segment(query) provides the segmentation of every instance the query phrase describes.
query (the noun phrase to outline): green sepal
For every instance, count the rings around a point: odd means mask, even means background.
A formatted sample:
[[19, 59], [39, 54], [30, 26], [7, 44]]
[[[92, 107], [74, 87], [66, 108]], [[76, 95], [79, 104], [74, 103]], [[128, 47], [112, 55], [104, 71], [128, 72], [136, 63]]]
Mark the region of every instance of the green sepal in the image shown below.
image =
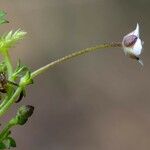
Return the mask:
[[4, 143], [6, 148], [8, 149], [16, 147], [16, 143], [14, 139], [12, 137], [8, 137], [2, 142]]
[[29, 71], [27, 71], [25, 75], [21, 78], [20, 83], [19, 85], [23, 87], [23, 90], [25, 86], [31, 84], [33, 84], [33, 79], [31, 77], [31, 72]]
[[0, 10], [0, 24], [8, 23], [10, 22], [5, 19], [6, 15], [6, 13], [4, 11]]
[[0, 63], [0, 72], [6, 72], [7, 71], [7, 67], [5, 61], [4, 61]]
[[16, 143], [14, 139], [12, 137], [8, 137], [4, 139], [3, 142], [0, 142], [0, 150], [3, 150], [12, 148], [16, 147]]
[[17, 121], [17, 124], [22, 125], [24, 125], [28, 120], [28, 118], [32, 116], [34, 109], [34, 107], [30, 105], [25, 105], [27, 106], [22, 106], [18, 109], [16, 117]]
[[29, 71], [28, 67], [26, 65], [22, 65], [20, 61], [20, 59], [17, 64], [17, 66], [12, 76], [12, 78], [16, 80], [18, 78], [20, 78], [24, 76], [27, 71]]

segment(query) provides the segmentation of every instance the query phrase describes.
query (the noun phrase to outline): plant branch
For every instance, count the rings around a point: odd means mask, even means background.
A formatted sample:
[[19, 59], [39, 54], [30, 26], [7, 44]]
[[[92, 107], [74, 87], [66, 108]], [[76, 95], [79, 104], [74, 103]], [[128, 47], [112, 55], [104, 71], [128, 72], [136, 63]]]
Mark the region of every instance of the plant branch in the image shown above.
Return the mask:
[[98, 46], [83, 49], [70, 54], [54, 61], [46, 65], [31, 73], [31, 77], [32, 79], [42, 73], [50, 68], [51, 68], [57, 65], [73, 58], [79, 56], [83, 55], [87, 53], [95, 51], [99, 49], [106, 48], [118, 48], [116, 47], [121, 48], [122, 46], [122, 44], [120, 43], [105, 43], [107, 44], [96, 45]]
[[13, 74], [13, 69], [11, 61], [11, 59], [7, 50], [4, 50], [6, 51], [2, 51], [4, 52], [2, 53], [6, 64], [8, 75], [8, 79], [11, 80], [12, 72]]
[[[25, 86], [26, 88], [28, 81], [28, 76], [30, 80], [31, 79], [32, 79], [42, 73], [50, 68], [54, 67], [55, 66], [68, 60], [70, 60], [75, 57], [83, 55], [87, 53], [95, 51], [102, 48], [118, 48], [116, 47], [120, 48], [122, 47], [121, 43], [109, 43], [105, 44], [102, 44], [97, 46], [84, 49], [80, 50], [63, 57], [52, 62], [45, 66], [40, 68], [40, 69], [37, 70], [32, 73], [31, 74], [30, 78], [27, 73], [27, 77], [26, 77], [19, 82], [22, 82], [19, 87], [18, 87], [13, 95], [11, 95], [11, 97], [6, 98], [6, 99], [0, 106], [0, 116], [2, 116], [9, 108], [15, 101], [22, 91]], [[7, 65], [8, 67], [9, 73], [8, 71], [9, 75], [12, 75], [12, 69], [9, 57], [7, 58], [8, 55], [6, 55], [6, 58], [9, 60]]]
[[21, 88], [23, 87], [18, 87], [13, 95], [3, 106], [2, 108], [1, 106], [0, 112], [0, 116], [2, 116], [9, 108], [15, 101], [17, 98], [17, 96], [18, 98], [20, 94], [23, 89]]
[[12, 124], [9, 122], [1, 132], [0, 135], [0, 141], [1, 143], [4, 138], [5, 140], [5, 137], [9, 131], [11, 127], [12, 127], [16, 124]]

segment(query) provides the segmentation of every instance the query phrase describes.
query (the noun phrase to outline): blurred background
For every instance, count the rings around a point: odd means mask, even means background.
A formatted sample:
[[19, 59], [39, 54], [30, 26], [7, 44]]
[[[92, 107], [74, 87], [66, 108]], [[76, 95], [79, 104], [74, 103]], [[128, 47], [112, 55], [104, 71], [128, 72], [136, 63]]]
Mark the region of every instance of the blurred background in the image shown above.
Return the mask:
[[88, 54], [82, 57], [76, 58], [69, 62], [59, 65], [36, 78], [33, 85], [28, 87], [27, 91], [27, 95], [22, 102], [13, 107], [1, 120], [1, 122], [8, 120], [16, 113], [16, 108], [23, 104], [35, 105], [35, 111], [33, 116], [25, 126], [13, 128], [13, 135], [17, 142], [17, 146], [16, 150], [142, 150], [150, 150], [150, 75], [150, 61], [149, 30], [150, 23], [149, 19], [150, 9], [150, 0], [128, 0], [124, 1], [118, 0], [22, 0], [1, 0], [0, 5], [0, 9], [7, 11], [7, 17], [10, 23], [0, 27], [1, 34], [10, 30], [20, 28], [28, 32], [26, 38], [17, 45], [11, 52], [15, 66], [18, 59], [34, 70], [52, 61], [76, 50], [97, 45], [106, 42], [121, 41], [124, 35], [135, 29], [137, 21], [140, 25], [141, 38], [145, 41], [142, 57], [145, 67], [141, 69], [140, 65], [126, 57], [121, 49], [107, 49]]

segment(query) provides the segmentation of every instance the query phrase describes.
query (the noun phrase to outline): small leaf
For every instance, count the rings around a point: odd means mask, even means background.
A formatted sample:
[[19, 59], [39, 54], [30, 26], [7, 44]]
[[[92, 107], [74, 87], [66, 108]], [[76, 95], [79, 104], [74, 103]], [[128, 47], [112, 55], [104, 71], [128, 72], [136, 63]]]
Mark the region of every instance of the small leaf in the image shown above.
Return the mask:
[[20, 60], [17, 62], [17, 66], [12, 76], [14, 79], [20, 78], [24, 76], [27, 71], [29, 71], [28, 67], [24, 65], [21, 64]]
[[4, 61], [0, 63], [0, 72], [6, 72], [7, 70], [6, 63]]
[[1, 38], [0, 36], [0, 51], [4, 51], [8, 49], [9, 48], [10, 48], [16, 44], [19, 40], [23, 39], [23, 38], [26, 34], [27, 33], [19, 29], [18, 30], [14, 32], [12, 31], [11, 30], [8, 34], [4, 34]]
[[4, 143], [2, 142], [0, 142], [0, 150], [4, 150], [6, 147]]
[[19, 103], [22, 99], [22, 98], [26, 96], [25, 93], [26, 95], [25, 90], [21, 91], [21, 92], [18, 98], [15, 102], [15, 103]]
[[31, 84], [33, 84], [33, 79], [31, 77], [31, 72], [29, 71], [27, 71], [25, 75], [21, 78], [20, 82], [20, 86], [24, 87], [25, 86]]
[[6, 14], [4, 11], [0, 10], [0, 24], [9, 23], [5, 18]]
[[11, 137], [6, 138], [10, 141], [10, 147], [16, 147], [16, 143], [14, 139]]
[[11, 137], [7, 137], [4, 141], [5, 147], [9, 149], [12, 147], [16, 147], [16, 143], [14, 139]]

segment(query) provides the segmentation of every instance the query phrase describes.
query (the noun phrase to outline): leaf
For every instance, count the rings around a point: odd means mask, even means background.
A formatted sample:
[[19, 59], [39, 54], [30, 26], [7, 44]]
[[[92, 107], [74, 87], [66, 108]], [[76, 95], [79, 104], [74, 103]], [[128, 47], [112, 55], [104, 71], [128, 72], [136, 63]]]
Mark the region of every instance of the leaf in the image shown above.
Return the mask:
[[4, 141], [5, 147], [9, 149], [12, 147], [16, 147], [16, 143], [14, 139], [11, 137], [7, 137]]
[[23, 88], [25, 85], [33, 84], [33, 79], [31, 77], [31, 72], [29, 71], [27, 71], [25, 75], [21, 78], [20, 83], [20, 87], [22, 85]]
[[0, 24], [9, 23], [5, 18], [6, 14], [4, 11], [0, 10]]
[[23, 39], [26, 34], [27, 33], [23, 31], [19, 29], [15, 31], [16, 32], [11, 31], [7, 34], [5, 34], [1, 37], [0, 38], [0, 51], [4, 51], [8, 49], [9, 48], [10, 48], [16, 44], [19, 40]]
[[6, 64], [3, 60], [0, 64], [0, 72], [6, 72], [7, 70]]
[[28, 67], [24, 65], [21, 64], [20, 60], [17, 62], [17, 66], [12, 76], [14, 79], [20, 78], [24, 76], [27, 71], [29, 71]]
[[6, 147], [4, 143], [0, 142], [0, 150], [4, 150]]

